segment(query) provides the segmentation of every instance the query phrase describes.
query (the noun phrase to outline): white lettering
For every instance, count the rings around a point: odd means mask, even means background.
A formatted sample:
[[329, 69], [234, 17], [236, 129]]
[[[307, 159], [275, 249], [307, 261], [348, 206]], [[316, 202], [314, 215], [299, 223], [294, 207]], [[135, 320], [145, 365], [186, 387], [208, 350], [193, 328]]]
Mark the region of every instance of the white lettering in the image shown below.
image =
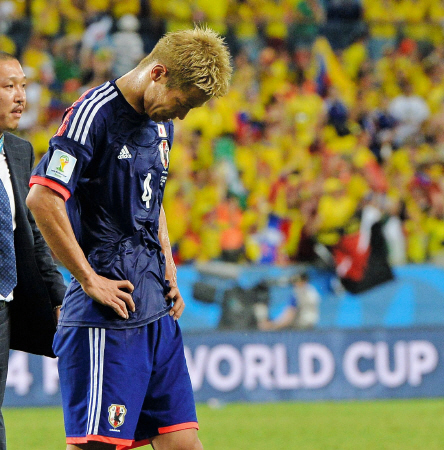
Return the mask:
[[187, 363], [189, 373], [194, 392], [197, 391], [202, 387], [209, 350], [209, 347], [203, 345], [197, 347], [195, 351], [195, 355], [193, 359], [190, 349], [187, 347], [185, 347], [185, 355]]
[[261, 344], [253, 344], [243, 346], [243, 351], [245, 367], [244, 385], [246, 389], [251, 390], [255, 389], [259, 383], [263, 387], [267, 389], [273, 389], [273, 383], [272, 374], [273, 357], [270, 349], [268, 346]]
[[296, 374], [288, 374], [287, 361], [287, 347], [283, 344], [276, 344], [273, 349], [274, 350], [275, 364], [274, 372], [275, 376], [275, 384], [278, 389], [296, 389], [300, 387], [301, 383], [299, 376]]
[[[243, 373], [243, 364], [242, 357], [239, 351], [232, 345], [221, 345], [215, 346], [210, 353], [208, 360], [207, 371], [206, 373], [208, 382], [214, 388], [223, 392], [227, 392], [233, 390], [241, 384]], [[220, 370], [220, 364], [224, 361], [228, 364], [228, 369], [226, 374], [222, 374]]]
[[13, 387], [16, 394], [20, 396], [24, 396], [29, 393], [30, 388], [33, 382], [33, 376], [29, 371], [28, 358], [28, 354], [18, 351], [13, 351], [11, 354], [9, 359], [8, 370], [6, 385], [8, 387]]
[[409, 365], [410, 367], [408, 381], [413, 386], [417, 386], [421, 384], [423, 375], [430, 373], [437, 368], [438, 360], [438, 352], [435, 346], [430, 342], [422, 340], [420, 341], [411, 341], [409, 344]]
[[407, 344], [403, 341], [399, 341], [394, 344], [394, 360], [393, 364], [394, 368], [392, 372], [390, 369], [390, 358], [389, 347], [386, 342], [378, 342], [375, 346], [375, 369], [380, 383], [386, 387], [395, 388], [405, 383], [407, 379]]
[[152, 189], [150, 185], [151, 179], [151, 173], [148, 173], [144, 181], [144, 191], [142, 195], [142, 199], [146, 204], [146, 208], [149, 209], [150, 207], [150, 202], [152, 194]]
[[343, 360], [343, 369], [346, 379], [353, 385], [360, 388], [369, 388], [377, 382], [376, 374], [374, 370], [368, 370], [362, 373], [359, 368], [359, 360], [363, 358], [369, 359], [373, 359], [375, 355], [373, 344], [365, 341], [359, 341], [349, 346], [345, 353]]
[[[203, 345], [197, 347], [193, 356], [187, 347], [185, 353], [194, 391], [200, 390], [206, 380], [212, 388], [224, 392], [231, 391], [241, 386], [250, 391], [258, 388], [283, 390], [298, 389], [317, 389], [325, 387], [332, 381], [335, 374], [335, 359], [331, 350], [326, 346], [319, 343], [300, 343], [298, 354], [299, 373], [289, 373], [288, 349], [285, 344], [279, 343], [271, 347], [265, 344], [246, 344], [239, 350], [235, 346], [224, 344], [213, 347]], [[342, 363], [345, 379], [353, 386], [363, 389], [369, 388], [379, 383], [386, 388], [396, 388], [407, 383], [413, 386], [419, 386], [423, 381], [423, 377], [437, 368], [439, 355], [436, 347], [429, 341], [414, 341], [408, 342], [399, 340], [393, 344], [393, 348], [385, 341], [375, 342], [359, 341], [351, 344], [345, 351]], [[294, 357], [297, 349], [293, 349], [291, 356]], [[296, 360], [292, 366], [296, 368]]]
[[[427, 341], [412, 341], [408, 343], [403, 341], [399, 341], [394, 344], [393, 355], [393, 372], [390, 368], [390, 356], [388, 344], [385, 342], [379, 342], [375, 344], [363, 341], [352, 344], [345, 353], [343, 363], [343, 368], [346, 379], [352, 384], [360, 388], [368, 388], [379, 382], [384, 386], [392, 388], [398, 387], [407, 382], [413, 386], [417, 386], [421, 384], [423, 375], [430, 373], [437, 368], [438, 360], [438, 352], [435, 346], [431, 343]], [[374, 359], [374, 364], [375, 370], [369, 369], [365, 371], [360, 370], [359, 365], [359, 360], [364, 359]]]
[[59, 377], [57, 363], [57, 359], [46, 357], [42, 357], [43, 373], [43, 389], [46, 394], [53, 395], [57, 393], [59, 389]]
[[[303, 385], [305, 388], [312, 389], [320, 388], [326, 386], [333, 378], [335, 370], [335, 365], [334, 358], [330, 350], [322, 344], [314, 343], [307, 343], [301, 345], [299, 349], [299, 359], [300, 373]], [[315, 360], [319, 361], [319, 370], [315, 371]]]

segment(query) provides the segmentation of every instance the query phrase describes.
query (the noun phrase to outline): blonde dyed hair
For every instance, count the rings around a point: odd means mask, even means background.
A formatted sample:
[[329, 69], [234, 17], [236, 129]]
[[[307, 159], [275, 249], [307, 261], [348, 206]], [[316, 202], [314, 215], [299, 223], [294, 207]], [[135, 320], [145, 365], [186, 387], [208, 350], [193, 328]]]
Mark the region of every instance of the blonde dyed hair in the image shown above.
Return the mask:
[[190, 29], [166, 33], [158, 42], [150, 54], [139, 63], [144, 66], [154, 61], [164, 64], [168, 71], [168, 79], [167, 86], [171, 88], [178, 88], [184, 91], [191, 86], [195, 86], [200, 89], [209, 97], [221, 97], [228, 92], [232, 71], [230, 59], [230, 54], [223, 38], [210, 28], [204, 27], [195, 27], [194, 29]]

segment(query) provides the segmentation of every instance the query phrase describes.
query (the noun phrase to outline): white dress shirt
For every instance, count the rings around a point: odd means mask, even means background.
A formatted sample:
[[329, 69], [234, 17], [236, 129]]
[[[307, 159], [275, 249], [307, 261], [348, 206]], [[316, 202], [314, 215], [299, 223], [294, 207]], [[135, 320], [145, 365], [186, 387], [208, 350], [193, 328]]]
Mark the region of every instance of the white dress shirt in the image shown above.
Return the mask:
[[[0, 138], [0, 178], [5, 188], [9, 198], [12, 216], [13, 229], [15, 230], [16, 226], [15, 211], [15, 204], [10, 173], [3, 148], [1, 143], [4, 139]], [[13, 293], [11, 292], [6, 298], [0, 295], [0, 300], [4, 300], [9, 301], [13, 299]]]

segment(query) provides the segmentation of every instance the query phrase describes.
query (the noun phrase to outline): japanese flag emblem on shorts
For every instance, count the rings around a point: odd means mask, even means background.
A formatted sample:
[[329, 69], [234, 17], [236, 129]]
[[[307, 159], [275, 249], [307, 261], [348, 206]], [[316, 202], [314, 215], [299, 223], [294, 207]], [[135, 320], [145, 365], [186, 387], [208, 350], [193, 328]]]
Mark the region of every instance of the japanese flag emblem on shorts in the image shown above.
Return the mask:
[[109, 406], [108, 410], [109, 414], [108, 419], [109, 423], [114, 427], [112, 428], [117, 428], [121, 426], [124, 422], [124, 419], [127, 411], [124, 405], [121, 405], [113, 404]]

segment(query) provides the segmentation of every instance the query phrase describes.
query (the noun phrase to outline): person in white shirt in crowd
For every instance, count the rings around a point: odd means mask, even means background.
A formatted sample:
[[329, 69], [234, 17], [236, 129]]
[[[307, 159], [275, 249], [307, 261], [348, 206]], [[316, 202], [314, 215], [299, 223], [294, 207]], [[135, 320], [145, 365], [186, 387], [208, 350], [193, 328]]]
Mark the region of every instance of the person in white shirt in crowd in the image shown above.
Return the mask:
[[310, 329], [315, 327], [319, 320], [319, 313], [320, 295], [316, 288], [309, 282], [309, 278], [307, 273], [303, 272], [292, 277], [291, 281], [293, 286], [293, 292], [289, 304], [280, 316], [273, 320], [266, 320], [259, 322], [258, 326], [260, 330], [266, 331], [288, 329]]
[[395, 129], [395, 136], [394, 140], [396, 145], [399, 146], [403, 145], [409, 137], [413, 136], [418, 133], [423, 123], [430, 115], [430, 110], [425, 100], [413, 92], [413, 87], [408, 80], [402, 80], [400, 84], [402, 91], [402, 93], [394, 98], [390, 103], [387, 110], [398, 123]]
[[118, 31], [111, 35], [112, 45], [114, 52], [115, 60], [114, 58], [113, 72], [116, 77], [119, 77], [130, 71], [140, 61], [144, 55], [144, 50], [143, 41], [138, 31], [140, 25], [137, 17], [132, 14], [125, 14], [118, 20], [117, 25]]

